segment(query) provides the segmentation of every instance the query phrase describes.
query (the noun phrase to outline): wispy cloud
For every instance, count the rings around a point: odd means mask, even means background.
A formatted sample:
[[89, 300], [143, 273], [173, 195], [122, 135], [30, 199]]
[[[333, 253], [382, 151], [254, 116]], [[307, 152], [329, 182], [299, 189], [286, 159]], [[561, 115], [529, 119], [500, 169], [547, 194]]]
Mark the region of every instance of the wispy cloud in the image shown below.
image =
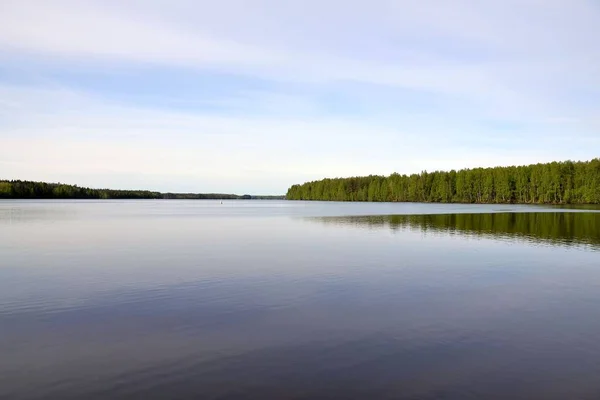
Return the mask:
[[[254, 1], [229, 0], [218, 2], [176, 1], [30, 1], [6, 0], [0, 14], [0, 82], [0, 160], [10, 177], [56, 179], [79, 170], [73, 177], [86, 183], [148, 183], [167, 186], [167, 178], [147, 178], [171, 176], [170, 187], [193, 190], [198, 185], [280, 192], [296, 181], [327, 176], [416, 171], [430, 169], [596, 157], [591, 147], [583, 147], [577, 143], [596, 143], [600, 97], [600, 51], [594, 40], [600, 33], [600, 8], [593, 0], [484, 2], [464, 0], [415, 2], [379, 0], [370, 2]], [[192, 179], [194, 188], [185, 186]]]

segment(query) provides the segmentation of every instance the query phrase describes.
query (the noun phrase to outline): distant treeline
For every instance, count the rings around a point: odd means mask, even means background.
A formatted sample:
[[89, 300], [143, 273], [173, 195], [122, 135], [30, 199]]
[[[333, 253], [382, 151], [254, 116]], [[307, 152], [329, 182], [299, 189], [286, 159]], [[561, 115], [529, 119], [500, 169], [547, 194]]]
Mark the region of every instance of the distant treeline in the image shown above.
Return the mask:
[[244, 197], [232, 194], [205, 193], [205, 194], [201, 193], [195, 194], [197, 193], [163, 193], [160, 198], [169, 199], [195, 199], [199, 200], [204, 199], [221, 199], [226, 200], [224, 199], [230, 200], [243, 198]]
[[541, 213], [494, 213], [460, 214], [413, 215], [336, 217], [322, 217], [313, 219], [328, 224], [352, 225], [360, 227], [399, 229], [414, 229], [424, 232], [441, 232], [493, 238], [514, 238], [543, 243], [568, 245], [575, 244], [585, 244], [600, 248], [600, 212], [545, 212]]
[[285, 197], [290, 200], [363, 201], [470, 203], [529, 203], [552, 204], [600, 204], [600, 158], [586, 162], [556, 162], [523, 166], [467, 169], [446, 172], [439, 171], [408, 175], [393, 174], [387, 177], [377, 176], [325, 179], [292, 186]]
[[208, 193], [163, 193], [161, 198], [168, 199], [212, 199], [235, 200], [248, 200], [252, 199], [257, 200], [281, 200], [285, 199], [285, 196], [263, 195], [247, 195], [249, 194], [241, 195], [230, 194]]
[[59, 183], [50, 183], [29, 181], [11, 180], [0, 180], [0, 199], [114, 199], [229, 199], [283, 199], [285, 196], [256, 196], [212, 193], [204, 194], [182, 193], [162, 193], [153, 191], [141, 190], [124, 190], [102, 189], [94, 189]]

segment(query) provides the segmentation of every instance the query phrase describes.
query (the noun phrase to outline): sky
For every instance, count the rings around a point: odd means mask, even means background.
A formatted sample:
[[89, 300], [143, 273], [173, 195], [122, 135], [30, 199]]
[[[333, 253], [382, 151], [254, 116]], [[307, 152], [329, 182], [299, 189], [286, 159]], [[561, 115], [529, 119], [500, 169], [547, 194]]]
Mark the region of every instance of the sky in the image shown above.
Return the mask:
[[588, 160], [600, 156], [600, 2], [596, 0], [420, 0], [317, 0], [0, 0], [0, 179], [20, 179], [70, 183], [82, 186], [185, 192], [283, 194], [291, 184], [324, 178], [443, 170], [566, 160]]

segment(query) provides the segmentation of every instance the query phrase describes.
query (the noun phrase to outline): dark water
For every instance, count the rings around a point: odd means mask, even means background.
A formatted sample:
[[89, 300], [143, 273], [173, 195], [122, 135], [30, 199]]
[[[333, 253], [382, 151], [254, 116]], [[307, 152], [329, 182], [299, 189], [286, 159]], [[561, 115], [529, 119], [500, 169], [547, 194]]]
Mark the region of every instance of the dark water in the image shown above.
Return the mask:
[[600, 212], [517, 206], [324, 203], [245, 201], [219, 203], [207, 201], [84, 202], [0, 201], [0, 399], [124, 399], [128, 398], [271, 399], [600, 399]]

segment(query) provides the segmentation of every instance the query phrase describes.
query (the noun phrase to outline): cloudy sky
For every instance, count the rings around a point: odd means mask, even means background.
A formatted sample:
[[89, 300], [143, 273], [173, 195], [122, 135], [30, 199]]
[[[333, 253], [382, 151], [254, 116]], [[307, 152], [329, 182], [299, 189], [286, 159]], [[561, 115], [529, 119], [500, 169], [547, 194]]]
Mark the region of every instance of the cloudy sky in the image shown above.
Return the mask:
[[0, 178], [57, 181], [95, 187], [144, 188], [167, 191], [222, 192], [280, 194], [291, 184], [326, 177], [417, 172], [428, 170], [531, 163], [567, 159], [589, 159], [600, 156], [600, 3], [596, 0], [428, 0], [416, 1], [394, 0], [218, 0], [0, 0]]

